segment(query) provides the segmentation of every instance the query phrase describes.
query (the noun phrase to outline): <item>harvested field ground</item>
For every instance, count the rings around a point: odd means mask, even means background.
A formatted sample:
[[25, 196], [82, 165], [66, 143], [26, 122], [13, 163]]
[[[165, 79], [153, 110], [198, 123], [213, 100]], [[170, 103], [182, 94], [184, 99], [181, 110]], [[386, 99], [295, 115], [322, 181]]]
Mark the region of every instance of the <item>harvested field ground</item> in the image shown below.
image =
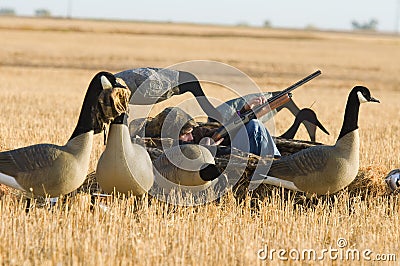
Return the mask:
[[[228, 64], [244, 72], [264, 91], [281, 90], [319, 68], [323, 75], [294, 92], [294, 101], [301, 107], [312, 107], [321, 122], [330, 132], [329, 137], [317, 130], [317, 141], [328, 144], [334, 144], [342, 125], [345, 104], [349, 91], [356, 85], [366, 85], [381, 103], [362, 105], [360, 112], [360, 166], [368, 185], [359, 187], [358, 195], [344, 190], [330, 199], [321, 199], [312, 203], [297, 204], [279, 189], [255, 204], [249, 198], [239, 203], [230, 194], [219, 202], [197, 207], [172, 207], [150, 198], [149, 203], [134, 204], [135, 199], [114, 198], [108, 202], [110, 211], [103, 213], [96, 204], [92, 211], [89, 207], [90, 196], [86, 193], [80, 193], [55, 210], [49, 212], [44, 208], [35, 208], [26, 216], [23, 201], [11, 190], [3, 187], [0, 203], [0, 263], [8, 265], [52, 265], [56, 264], [109, 265], [217, 265], [224, 263], [231, 265], [267, 264], [271, 259], [260, 260], [260, 249], [283, 249], [287, 251], [283, 256], [289, 257], [291, 250], [314, 249], [319, 257], [324, 249], [336, 248], [345, 255], [334, 260], [326, 253], [323, 261], [311, 259], [297, 260], [288, 259], [291, 263], [344, 264], [371, 264], [366, 258], [347, 260], [345, 252], [349, 249], [361, 251], [371, 250], [370, 259], [377, 259], [379, 254], [386, 258], [393, 253], [400, 261], [399, 198], [385, 190], [383, 179], [390, 170], [400, 167], [400, 131], [398, 102], [400, 98], [400, 37], [367, 33], [350, 33], [288, 30], [129, 22], [17, 18], [0, 17], [0, 99], [2, 114], [0, 118], [0, 151], [41, 143], [65, 144], [75, 126], [86, 89], [94, 74], [102, 70], [114, 72], [137, 67], [166, 67], [189, 60], [211, 60]], [[285, 132], [295, 118], [284, 109], [275, 118], [275, 135]], [[232, 96], [224, 88], [204, 83], [205, 94], [225, 101]], [[103, 149], [103, 137], [100, 133], [95, 139], [90, 168], [92, 172]], [[168, 106], [190, 99], [190, 95], [182, 95], [157, 105], [151, 113], [154, 114]], [[307, 140], [306, 130], [302, 127], [296, 138]], [[347, 239], [347, 245], [339, 249], [337, 241], [341, 238]], [[275, 251], [273, 263], [284, 263]], [[198, 113], [198, 109], [191, 104], [186, 111]]]

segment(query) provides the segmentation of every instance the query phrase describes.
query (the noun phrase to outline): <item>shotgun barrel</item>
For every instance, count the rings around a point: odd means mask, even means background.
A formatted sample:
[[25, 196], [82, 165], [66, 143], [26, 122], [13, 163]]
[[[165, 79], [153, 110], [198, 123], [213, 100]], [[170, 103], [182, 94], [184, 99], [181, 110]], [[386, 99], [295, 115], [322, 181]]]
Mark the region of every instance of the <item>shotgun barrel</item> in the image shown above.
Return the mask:
[[267, 106], [270, 106], [271, 111], [286, 103], [290, 100], [291, 95], [291, 91], [297, 88], [315, 78], [321, 74], [321, 70], [318, 70], [292, 85], [271, 98], [267, 99], [267, 102], [258, 106], [244, 113], [240, 114], [238, 118], [231, 121], [225, 125], [221, 126], [214, 134], [212, 138], [216, 141], [226, 136], [230, 132], [232, 132], [237, 129], [243, 124], [247, 124], [250, 120], [255, 119], [260, 111]]
[[[269, 105], [284, 95], [289, 93], [295, 89], [308, 82], [318, 76], [322, 73], [320, 70], [318, 70], [313, 73], [299, 81], [282, 91], [278, 94], [268, 99], [267, 102], [261, 105], [257, 106], [253, 109], [253, 112], [256, 114], [262, 109], [266, 106]], [[246, 115], [247, 112], [243, 114], [244, 115]], [[272, 107], [271, 110], [273, 110]]]

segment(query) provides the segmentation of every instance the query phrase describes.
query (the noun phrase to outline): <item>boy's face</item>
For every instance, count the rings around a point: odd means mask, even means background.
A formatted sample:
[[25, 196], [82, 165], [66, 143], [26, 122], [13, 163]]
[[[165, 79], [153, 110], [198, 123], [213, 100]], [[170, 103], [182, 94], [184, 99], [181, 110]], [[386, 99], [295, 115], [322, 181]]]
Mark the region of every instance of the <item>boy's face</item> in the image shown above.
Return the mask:
[[193, 132], [193, 128], [191, 128], [189, 129], [179, 136], [179, 140], [186, 142], [190, 142], [193, 141], [193, 137], [192, 132]]

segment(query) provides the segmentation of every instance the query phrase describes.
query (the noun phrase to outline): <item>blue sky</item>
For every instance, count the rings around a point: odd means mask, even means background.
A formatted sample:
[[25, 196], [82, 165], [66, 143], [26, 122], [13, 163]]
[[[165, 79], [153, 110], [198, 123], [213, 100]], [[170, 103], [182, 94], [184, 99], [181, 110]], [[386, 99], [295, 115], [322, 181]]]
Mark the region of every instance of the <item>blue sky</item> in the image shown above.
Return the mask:
[[333, 1], [315, 0], [281, 0], [277, 1], [263, 0], [199, 0], [195, 1], [173, 0], [144, 0], [140, 1], [134, 0], [130, 1], [126, 0], [42, 0], [0, 0], [0, 8], [5, 7], [14, 8], [18, 15], [33, 15], [36, 9], [43, 8], [50, 10], [54, 16], [67, 16], [69, 10], [74, 18], [104, 18], [155, 21], [188, 22], [234, 25], [240, 23], [256, 26], [262, 26], [267, 19], [274, 27], [304, 28], [311, 25], [321, 29], [352, 30], [351, 22], [355, 20], [362, 23], [367, 22], [371, 19], [378, 20], [378, 30], [392, 32], [396, 30], [396, 23], [400, 6], [400, 0], [337, 0]]

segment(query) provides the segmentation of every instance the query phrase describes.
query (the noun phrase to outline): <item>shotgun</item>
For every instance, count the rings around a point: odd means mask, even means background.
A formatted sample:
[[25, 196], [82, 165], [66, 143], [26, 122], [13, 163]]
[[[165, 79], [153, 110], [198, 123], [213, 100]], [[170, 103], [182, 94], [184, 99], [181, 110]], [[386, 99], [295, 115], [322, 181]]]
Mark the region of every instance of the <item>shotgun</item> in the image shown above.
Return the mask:
[[317, 71], [313, 73], [299, 81], [282, 91], [276, 95], [268, 99], [266, 103], [259, 105], [253, 108], [242, 114], [238, 114], [240, 116], [232, 121], [229, 121], [226, 125], [222, 125], [214, 134], [212, 137], [213, 140], [216, 141], [226, 136], [229, 132], [233, 132], [238, 129], [243, 125], [241, 124], [247, 124], [251, 120], [257, 118], [257, 115], [261, 110], [269, 105], [270, 111], [275, 109], [281, 106], [290, 101], [292, 96], [291, 91], [308, 82], [321, 74], [321, 70], [317, 70]]

